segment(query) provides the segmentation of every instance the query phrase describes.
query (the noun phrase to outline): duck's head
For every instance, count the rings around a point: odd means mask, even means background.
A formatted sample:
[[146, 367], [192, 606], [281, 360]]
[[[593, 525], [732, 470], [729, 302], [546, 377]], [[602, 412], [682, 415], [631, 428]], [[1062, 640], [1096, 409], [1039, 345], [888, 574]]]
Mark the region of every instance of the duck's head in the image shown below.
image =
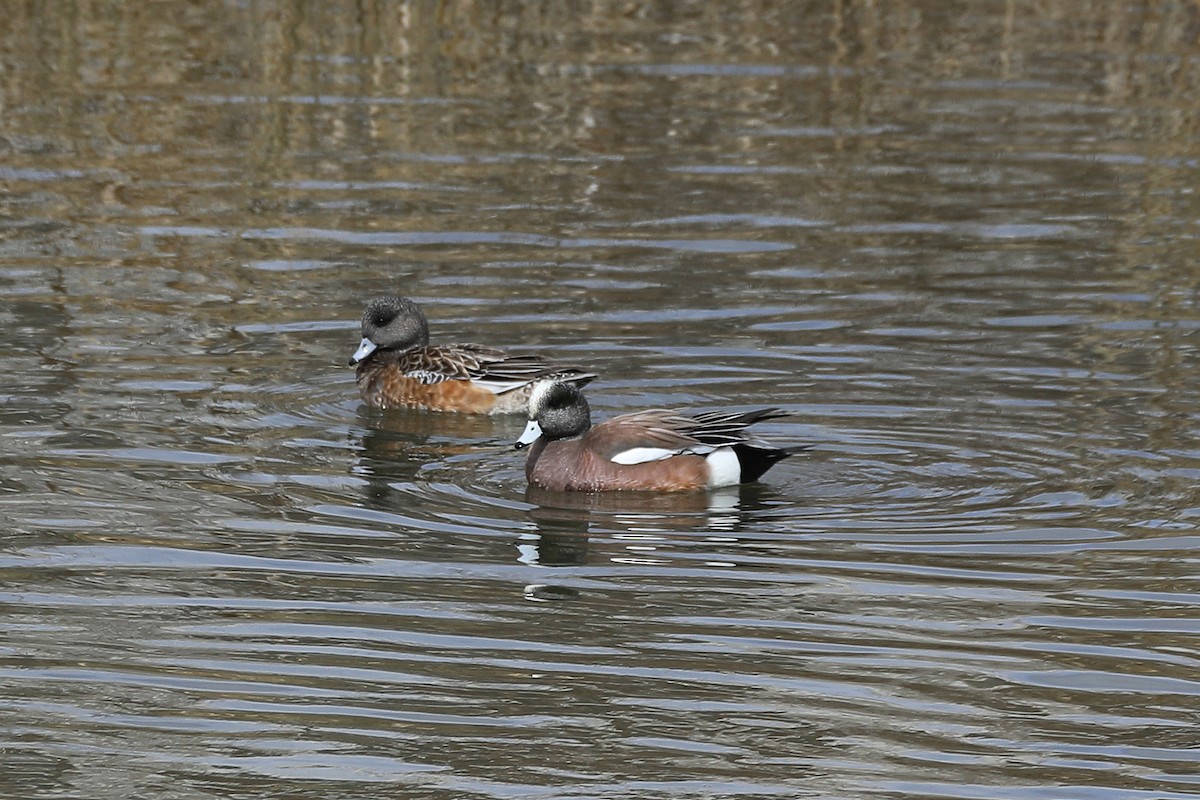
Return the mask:
[[404, 350], [412, 347], [427, 345], [429, 340], [428, 323], [423, 313], [415, 303], [404, 297], [389, 295], [375, 298], [367, 304], [361, 322], [362, 339], [358, 348], [348, 361], [350, 365], [358, 364], [378, 349], [393, 350]]
[[589, 405], [581, 390], [572, 383], [553, 381], [544, 381], [535, 384], [529, 400], [528, 424], [514, 447], [520, 449], [531, 445], [540, 438], [551, 441], [579, 436], [588, 430], [591, 425]]

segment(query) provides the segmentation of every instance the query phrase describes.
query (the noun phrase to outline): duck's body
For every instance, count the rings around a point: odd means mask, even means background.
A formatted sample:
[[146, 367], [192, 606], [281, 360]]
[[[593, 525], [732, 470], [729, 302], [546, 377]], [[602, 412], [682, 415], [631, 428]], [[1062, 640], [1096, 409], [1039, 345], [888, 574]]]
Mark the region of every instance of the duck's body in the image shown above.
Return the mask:
[[596, 377], [577, 367], [551, 363], [537, 355], [510, 356], [494, 348], [473, 344], [429, 345], [428, 323], [418, 307], [406, 298], [387, 296], [374, 299], [368, 304], [362, 320], [362, 342], [349, 363], [357, 364], [356, 378], [364, 403], [375, 408], [411, 408], [435, 411], [488, 414], [520, 413], [526, 410], [534, 382], [541, 380], [562, 380], [582, 386]]
[[808, 448], [803, 446], [780, 448], [748, 435], [744, 429], [756, 422], [786, 416], [786, 412], [771, 408], [745, 412], [711, 412], [690, 416], [658, 408], [619, 416], [591, 427], [589, 408], [579, 388], [563, 383], [538, 384], [530, 400], [529, 423], [517, 446], [530, 446], [525, 475], [531, 485], [555, 491], [680, 491], [715, 488], [754, 481], [780, 460]]

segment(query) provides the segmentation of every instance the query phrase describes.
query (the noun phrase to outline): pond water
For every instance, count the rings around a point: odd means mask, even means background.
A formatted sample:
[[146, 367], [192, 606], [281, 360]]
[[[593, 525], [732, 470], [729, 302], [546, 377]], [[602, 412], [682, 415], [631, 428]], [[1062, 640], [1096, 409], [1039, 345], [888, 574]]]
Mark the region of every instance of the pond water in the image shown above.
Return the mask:
[[[7, 9], [0, 54], [0, 796], [18, 798], [594, 798], [861, 797], [1169, 800], [1200, 796], [1200, 374], [1200, 201], [1200, 12], [1194, 4], [1042, 2], [588, 3], [493, 5], [469, 2], [81, 4], [51, 15], [35, 3]], [[527, 491], [516, 440], [524, 420], [365, 410], [347, 366], [364, 300], [394, 290], [423, 304], [436, 337], [550, 354], [602, 373], [588, 391], [597, 418], [643, 408], [786, 408], [795, 416], [759, 426], [774, 440], [815, 445], [739, 491], [669, 496], [567, 496]]]

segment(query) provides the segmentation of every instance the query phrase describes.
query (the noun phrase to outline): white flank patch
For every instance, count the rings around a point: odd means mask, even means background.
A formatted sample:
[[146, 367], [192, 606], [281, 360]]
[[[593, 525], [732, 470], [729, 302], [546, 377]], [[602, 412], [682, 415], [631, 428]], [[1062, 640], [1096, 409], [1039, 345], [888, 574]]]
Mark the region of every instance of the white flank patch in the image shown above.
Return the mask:
[[359, 348], [356, 350], [352, 357], [353, 362], [359, 363], [377, 349], [377, 345], [368, 338], [362, 337]]
[[741, 482], [741, 467], [736, 453], [730, 448], [720, 448], [712, 452], [706, 459], [709, 469], [708, 487], [713, 488], [735, 485]]
[[614, 463], [625, 465], [632, 465], [661, 460], [679, 454], [679, 451], [669, 450], [664, 448], [644, 447], [636, 447], [615, 454], [609, 459]]
[[518, 440], [519, 444], [527, 445], [531, 444], [541, 437], [542, 433], [540, 426], [536, 420], [529, 420], [529, 421], [524, 431]]

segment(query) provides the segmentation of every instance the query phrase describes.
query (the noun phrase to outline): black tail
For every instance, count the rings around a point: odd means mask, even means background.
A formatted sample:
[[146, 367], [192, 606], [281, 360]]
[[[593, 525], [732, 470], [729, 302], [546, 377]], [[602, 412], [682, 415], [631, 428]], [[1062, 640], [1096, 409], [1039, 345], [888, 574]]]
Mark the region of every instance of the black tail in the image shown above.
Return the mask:
[[739, 443], [732, 446], [739, 462], [741, 471], [740, 482], [745, 483], [755, 481], [779, 461], [796, 454], [811, 449], [811, 445], [802, 445], [782, 448], [770, 447], [763, 447], [745, 443]]

